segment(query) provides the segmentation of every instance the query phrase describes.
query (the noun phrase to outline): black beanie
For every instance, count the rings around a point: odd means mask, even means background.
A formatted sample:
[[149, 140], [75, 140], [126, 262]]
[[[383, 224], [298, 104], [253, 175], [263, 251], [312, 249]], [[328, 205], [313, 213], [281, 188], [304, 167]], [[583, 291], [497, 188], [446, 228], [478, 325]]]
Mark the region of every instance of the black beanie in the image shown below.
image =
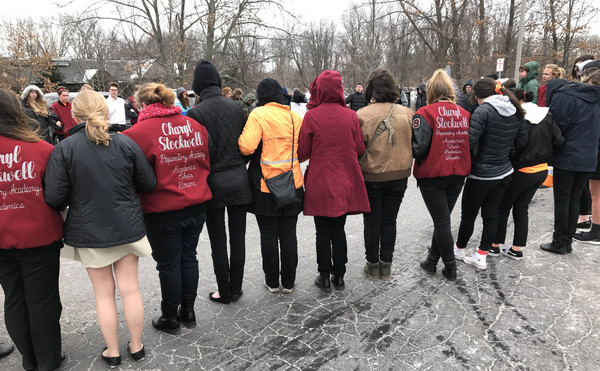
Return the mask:
[[266, 78], [258, 83], [256, 92], [257, 98], [257, 106], [262, 106], [270, 102], [275, 102], [283, 105], [284, 103], [283, 91], [281, 85], [274, 79], [270, 78]]
[[197, 63], [194, 71], [194, 75], [192, 88], [196, 94], [200, 94], [203, 90], [209, 86], [217, 86], [220, 90], [222, 86], [221, 78], [215, 66], [206, 60], [202, 59]]
[[526, 91], [520, 88], [516, 88], [514, 89], [510, 89], [515, 95], [516, 97], [519, 101], [532, 102], [534, 98], [534, 94], [530, 91]]

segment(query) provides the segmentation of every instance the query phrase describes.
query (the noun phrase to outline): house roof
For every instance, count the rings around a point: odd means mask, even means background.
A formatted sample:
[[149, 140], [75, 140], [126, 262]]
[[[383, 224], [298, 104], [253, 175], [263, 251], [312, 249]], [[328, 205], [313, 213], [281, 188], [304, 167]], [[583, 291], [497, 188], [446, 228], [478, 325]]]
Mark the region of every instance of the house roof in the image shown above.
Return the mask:
[[99, 61], [80, 59], [62, 59], [53, 61], [58, 70], [63, 75], [65, 84], [81, 84], [89, 82], [97, 73], [102, 71], [106, 73], [115, 80], [120, 81], [131, 81], [133, 68], [132, 63], [128, 61], [114, 60], [105, 61], [101, 64]]

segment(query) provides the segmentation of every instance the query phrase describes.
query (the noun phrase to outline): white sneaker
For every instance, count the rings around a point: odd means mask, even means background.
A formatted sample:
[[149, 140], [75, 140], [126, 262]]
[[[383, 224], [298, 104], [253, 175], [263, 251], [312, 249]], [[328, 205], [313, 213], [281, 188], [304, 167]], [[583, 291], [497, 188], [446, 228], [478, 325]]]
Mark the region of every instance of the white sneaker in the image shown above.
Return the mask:
[[463, 261], [467, 264], [473, 265], [474, 266], [481, 270], [485, 269], [487, 268], [486, 257], [485, 255], [481, 255], [477, 253], [473, 254], [474, 255], [464, 257]]
[[266, 283], [264, 284], [268, 291], [273, 294], [279, 293], [279, 287], [272, 287], [268, 286]]
[[463, 260], [465, 257], [465, 249], [463, 248], [458, 248], [456, 244], [454, 246], [454, 251], [455, 259], [458, 260]]

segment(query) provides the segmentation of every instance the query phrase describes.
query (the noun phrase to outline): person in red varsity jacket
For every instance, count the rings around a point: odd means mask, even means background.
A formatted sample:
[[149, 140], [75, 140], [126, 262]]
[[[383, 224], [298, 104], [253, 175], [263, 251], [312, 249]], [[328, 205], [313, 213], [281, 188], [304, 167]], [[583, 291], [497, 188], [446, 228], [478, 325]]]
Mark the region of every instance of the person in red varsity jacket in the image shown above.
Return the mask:
[[182, 115], [179, 107], [174, 106], [175, 96], [172, 90], [161, 84], [150, 83], [143, 86], [137, 94], [137, 100], [142, 108], [136, 125], [123, 133], [136, 141], [154, 168], [157, 180], [157, 186], [153, 192], [140, 194], [148, 238], [152, 247], [152, 254], [157, 263], [162, 294], [161, 310], [162, 315], [153, 319], [152, 324], [158, 330], [174, 334], [180, 331], [180, 320], [187, 328], [196, 327], [194, 308], [198, 284], [199, 275], [196, 251], [200, 233], [206, 218], [206, 203], [213, 197], [206, 181], [210, 171], [209, 150], [209, 138], [206, 128], [189, 117]]
[[22, 364], [25, 369], [53, 370], [61, 365], [61, 338], [59, 320], [62, 309], [59, 294], [59, 253], [62, 246], [62, 219], [58, 213], [46, 205], [42, 190], [42, 182], [53, 146], [42, 140], [30, 127], [31, 120], [24, 112], [17, 97], [7, 90], [0, 89], [0, 223], [2, 230], [0, 234], [0, 280], [5, 296], [4, 305], [5, 323], [9, 334], [23, 358]]
[[72, 105], [69, 101], [69, 90], [61, 85], [57, 90], [59, 100], [51, 105], [50, 109], [49, 120], [50, 125], [55, 129], [55, 134], [58, 139], [62, 140], [69, 136], [69, 130], [73, 127], [77, 125], [77, 123], [71, 113]]
[[433, 220], [434, 230], [432, 241], [427, 258], [420, 263], [421, 268], [434, 275], [441, 256], [445, 266], [441, 273], [450, 281], [456, 280], [457, 272], [451, 229], [451, 213], [455, 205], [471, 166], [468, 131], [470, 115], [466, 110], [456, 104], [456, 93], [453, 87], [452, 81], [445, 71], [440, 69], [435, 72], [427, 84], [427, 105], [418, 110], [413, 119], [412, 151], [415, 162], [413, 173], [427, 208]]

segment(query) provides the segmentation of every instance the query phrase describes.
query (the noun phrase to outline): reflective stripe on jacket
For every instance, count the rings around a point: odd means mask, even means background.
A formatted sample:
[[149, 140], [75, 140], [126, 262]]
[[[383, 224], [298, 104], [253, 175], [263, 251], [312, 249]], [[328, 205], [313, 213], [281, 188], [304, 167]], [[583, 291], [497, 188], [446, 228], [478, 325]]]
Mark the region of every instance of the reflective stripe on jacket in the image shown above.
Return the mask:
[[[294, 142], [293, 165], [294, 180], [296, 188], [302, 187], [303, 179], [297, 154], [299, 132], [302, 124], [302, 118], [288, 107], [274, 102], [270, 102], [253, 110], [249, 116], [238, 142], [240, 152], [244, 155], [250, 155], [255, 151], [261, 140], [263, 144], [261, 158], [261, 169], [263, 176], [269, 179], [290, 170], [290, 161], [292, 154], [292, 127], [294, 127]], [[270, 192], [261, 178], [261, 192], [269, 193]]]

